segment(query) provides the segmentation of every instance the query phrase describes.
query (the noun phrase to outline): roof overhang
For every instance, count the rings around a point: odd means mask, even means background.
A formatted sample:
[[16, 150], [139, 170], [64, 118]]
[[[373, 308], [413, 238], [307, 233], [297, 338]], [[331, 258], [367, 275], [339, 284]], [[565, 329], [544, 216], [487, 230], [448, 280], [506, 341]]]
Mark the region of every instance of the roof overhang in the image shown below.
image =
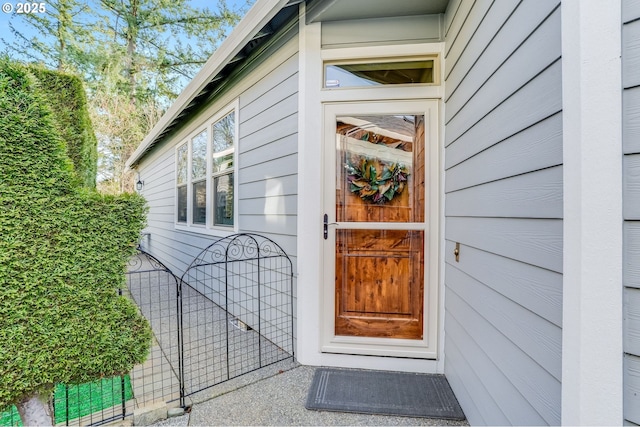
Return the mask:
[[248, 58], [250, 54], [268, 42], [277, 31], [298, 12], [297, 4], [307, 1], [306, 22], [332, 21], [432, 14], [444, 13], [450, 0], [272, 0], [257, 0], [254, 5], [209, 59], [198, 73], [182, 92], [125, 163], [127, 168], [135, 167], [151, 148], [174, 131], [215, 92], [228, 76]]
[[307, 2], [306, 23], [364, 19], [405, 16], [436, 14], [444, 13], [450, 0], [336, 0], [311, 0]]
[[232, 72], [234, 65], [241, 62], [254, 50], [268, 39], [294, 12], [297, 16], [297, 4], [303, 0], [258, 0], [225, 40], [181, 93], [171, 106], [128, 159], [126, 163], [126, 168], [133, 168], [155, 144], [159, 142], [177, 126], [183, 118], [199, 105], [199, 101], [207, 97], [224, 78]]

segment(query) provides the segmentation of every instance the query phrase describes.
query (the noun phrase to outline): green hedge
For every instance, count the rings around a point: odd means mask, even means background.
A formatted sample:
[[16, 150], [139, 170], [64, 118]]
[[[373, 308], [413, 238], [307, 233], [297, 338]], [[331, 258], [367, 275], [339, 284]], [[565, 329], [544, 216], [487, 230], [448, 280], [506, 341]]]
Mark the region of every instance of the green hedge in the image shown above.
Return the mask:
[[85, 93], [82, 82], [79, 77], [45, 69], [40, 67], [32, 66], [28, 69], [37, 79], [42, 93], [55, 118], [54, 122], [65, 144], [67, 153], [73, 164], [77, 175], [82, 185], [92, 188], [96, 187], [97, 161], [97, 140], [90, 120]]
[[125, 268], [128, 257], [135, 252], [135, 245], [145, 220], [145, 202], [139, 195], [103, 196], [79, 184], [56, 121], [57, 115], [52, 113], [35, 77], [28, 68], [0, 59], [0, 377], [0, 411], [34, 392], [51, 393], [57, 383], [78, 384], [129, 371], [134, 364], [144, 362], [150, 345], [151, 333], [148, 324], [131, 301], [116, 294], [125, 284]]

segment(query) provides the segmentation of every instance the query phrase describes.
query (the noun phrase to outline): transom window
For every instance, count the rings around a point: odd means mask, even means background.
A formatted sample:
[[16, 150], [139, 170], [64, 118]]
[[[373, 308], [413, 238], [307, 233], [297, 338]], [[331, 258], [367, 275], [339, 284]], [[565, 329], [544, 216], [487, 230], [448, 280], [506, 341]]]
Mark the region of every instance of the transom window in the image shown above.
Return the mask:
[[369, 59], [346, 61], [332, 61], [324, 63], [325, 88], [344, 87], [363, 87], [385, 85], [410, 84], [435, 84], [435, 75], [434, 71], [435, 63], [435, 58], [410, 58], [408, 59], [387, 59], [383, 60]]
[[205, 229], [230, 228], [234, 226], [235, 206], [235, 148], [237, 144], [237, 129], [236, 110], [235, 106], [223, 110], [211, 119], [201, 128], [194, 132], [176, 148], [176, 224], [182, 226], [192, 226]]

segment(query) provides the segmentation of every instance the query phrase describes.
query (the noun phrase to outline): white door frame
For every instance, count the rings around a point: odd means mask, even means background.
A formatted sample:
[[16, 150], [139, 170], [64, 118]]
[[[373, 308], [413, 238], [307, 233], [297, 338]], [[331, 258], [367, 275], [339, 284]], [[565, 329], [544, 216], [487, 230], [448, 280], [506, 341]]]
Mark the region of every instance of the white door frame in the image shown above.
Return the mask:
[[[296, 278], [296, 357], [299, 363], [316, 366], [329, 366], [413, 372], [444, 373], [444, 356], [442, 352], [444, 335], [444, 309], [439, 312], [438, 358], [434, 360], [323, 353], [321, 349], [321, 311], [323, 243], [322, 228], [323, 213], [322, 184], [318, 178], [322, 173], [324, 166], [322, 160], [322, 102], [371, 99], [374, 94], [368, 89], [363, 91], [359, 89], [334, 91], [322, 89], [323, 75], [323, 59], [330, 59], [331, 53], [343, 49], [321, 50], [321, 23], [305, 24], [305, 4], [301, 2], [300, 9], [298, 68], [299, 81], [298, 146], [298, 196]], [[414, 87], [401, 93], [393, 89], [377, 88], [374, 95], [380, 99], [394, 99], [400, 96], [404, 99], [436, 99], [441, 110], [444, 86]], [[438, 54], [441, 59], [444, 55], [444, 43], [426, 43], [410, 47], [420, 54]], [[440, 207], [440, 225], [439, 234], [443, 237], [444, 213]], [[442, 174], [443, 150], [438, 153], [439, 165], [437, 169]], [[382, 54], [395, 51], [396, 46], [385, 46]], [[443, 128], [442, 115], [438, 114], [438, 130]], [[444, 292], [440, 292], [438, 304], [442, 309]], [[438, 288], [443, 289], [443, 277], [440, 273]], [[440, 67], [440, 82], [444, 79], [444, 67]], [[444, 271], [444, 262], [440, 260], [438, 272]], [[436, 194], [442, 197], [443, 188], [441, 183]], [[438, 132], [439, 146], [443, 144], [442, 133]], [[444, 242], [440, 241], [440, 254], [444, 249]]]
[[[328, 103], [323, 104], [323, 125], [324, 165], [322, 177], [323, 189], [324, 211], [328, 216], [328, 237], [324, 242], [323, 254], [322, 307], [322, 352], [435, 359], [437, 355], [438, 315], [438, 266], [439, 214], [438, 191], [439, 187], [438, 160], [438, 100], [394, 100], [392, 101], [367, 101]], [[351, 229], [361, 228], [368, 229], [374, 227], [381, 227], [385, 229], [412, 230], [424, 230], [423, 340], [342, 336], [335, 336], [335, 259], [336, 229], [346, 228]], [[351, 223], [336, 223], [336, 150], [335, 125], [337, 116], [352, 115], [386, 115], [388, 114], [408, 114], [425, 115], [425, 221], [420, 223], [373, 223], [369, 222]]]

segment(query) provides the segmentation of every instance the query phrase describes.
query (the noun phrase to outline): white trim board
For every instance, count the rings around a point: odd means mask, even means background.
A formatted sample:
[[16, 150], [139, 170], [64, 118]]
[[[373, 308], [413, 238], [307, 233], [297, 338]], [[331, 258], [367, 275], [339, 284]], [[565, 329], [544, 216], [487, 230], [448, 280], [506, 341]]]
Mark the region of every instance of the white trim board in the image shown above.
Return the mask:
[[561, 2], [562, 28], [563, 169], [564, 218], [563, 231], [563, 321], [562, 400], [561, 413], [563, 425], [623, 425], [622, 271], [622, 137], [621, 28], [621, 2], [567, 0]]

